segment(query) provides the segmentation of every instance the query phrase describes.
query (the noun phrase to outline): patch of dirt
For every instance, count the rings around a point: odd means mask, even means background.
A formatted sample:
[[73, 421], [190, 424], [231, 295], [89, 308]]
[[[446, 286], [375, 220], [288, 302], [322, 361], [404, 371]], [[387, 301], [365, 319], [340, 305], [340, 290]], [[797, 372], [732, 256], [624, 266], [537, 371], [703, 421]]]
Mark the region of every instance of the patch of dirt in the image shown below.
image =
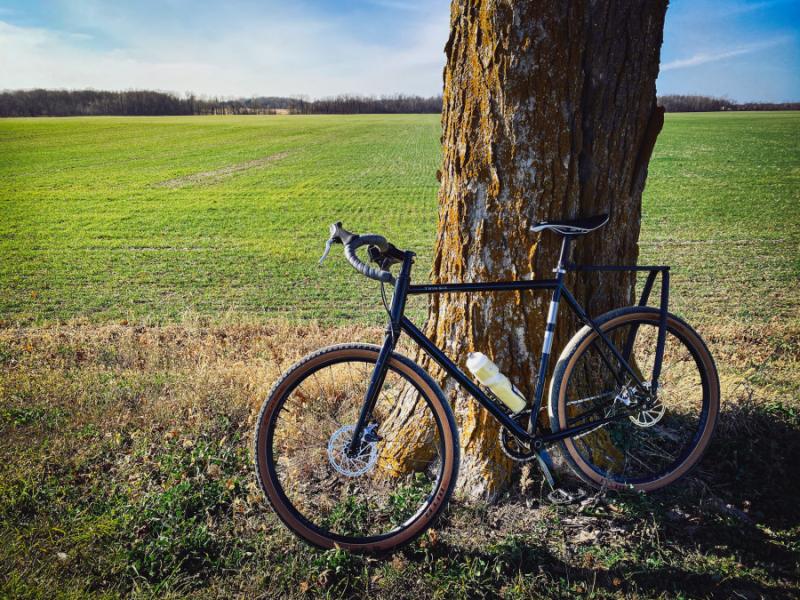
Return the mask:
[[213, 184], [233, 175], [240, 172], [253, 169], [263, 168], [271, 164], [288, 156], [289, 152], [284, 151], [264, 157], [228, 166], [218, 169], [196, 173], [159, 182], [154, 184], [154, 187], [174, 189], [200, 184]]

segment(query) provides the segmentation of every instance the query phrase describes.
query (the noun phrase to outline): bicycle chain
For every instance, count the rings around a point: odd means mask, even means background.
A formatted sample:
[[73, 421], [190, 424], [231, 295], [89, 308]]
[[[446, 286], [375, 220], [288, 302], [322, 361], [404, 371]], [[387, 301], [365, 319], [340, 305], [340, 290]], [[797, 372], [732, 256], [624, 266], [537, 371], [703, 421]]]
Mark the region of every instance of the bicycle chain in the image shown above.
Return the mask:
[[[515, 436], [508, 431], [505, 427], [501, 427], [498, 433], [498, 438], [501, 449], [505, 456], [516, 462], [522, 463], [529, 462], [537, 457], [537, 453], [532, 449], [529, 450], [530, 454], [523, 455], [521, 454], [514, 454], [509, 450], [507, 445], [512, 439], [520, 443]], [[514, 415], [514, 420], [517, 421], [522, 418], [530, 415], [531, 411], [528, 409]]]

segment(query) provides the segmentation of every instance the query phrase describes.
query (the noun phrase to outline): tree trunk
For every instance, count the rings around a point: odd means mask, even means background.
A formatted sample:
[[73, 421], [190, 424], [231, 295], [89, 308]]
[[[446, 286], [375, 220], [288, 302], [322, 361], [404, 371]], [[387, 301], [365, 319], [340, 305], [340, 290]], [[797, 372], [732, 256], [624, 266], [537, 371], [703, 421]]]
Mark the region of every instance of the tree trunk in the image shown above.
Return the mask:
[[[463, 282], [526, 278], [551, 278], [561, 237], [552, 233], [533, 234], [528, 230], [534, 221], [589, 216], [609, 212], [612, 219], [601, 231], [578, 238], [573, 255], [577, 262], [604, 264], [634, 264], [637, 258], [642, 196], [650, 154], [663, 122], [663, 111], [657, 107], [655, 89], [667, 0], [530, 0], [453, 0], [444, 80], [443, 137], [439, 222], [432, 272], [433, 282]], [[482, 351], [491, 357], [528, 398], [532, 398], [549, 297], [541, 292], [512, 293], [432, 296], [425, 332], [463, 368], [469, 351]], [[491, 500], [509, 479], [511, 464], [499, 449], [497, 421], [426, 359], [425, 366], [439, 375], [455, 408], [461, 430], [462, 460], [459, 488], [463, 495]], [[632, 274], [581, 274], [568, 274], [566, 283], [592, 316], [633, 301], [635, 278]], [[576, 322], [562, 308], [553, 351], [555, 358], [574, 332]]]

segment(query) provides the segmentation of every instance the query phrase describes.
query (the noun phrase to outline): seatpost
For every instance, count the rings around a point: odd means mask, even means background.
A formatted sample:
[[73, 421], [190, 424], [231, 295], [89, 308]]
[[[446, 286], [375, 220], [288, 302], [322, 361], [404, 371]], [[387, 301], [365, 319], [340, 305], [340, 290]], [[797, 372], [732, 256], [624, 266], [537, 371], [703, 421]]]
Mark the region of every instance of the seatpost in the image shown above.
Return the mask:
[[557, 267], [553, 270], [558, 274], [558, 279], [561, 279], [565, 272], [569, 262], [569, 257], [571, 237], [565, 234], [562, 239], [562, 243]]

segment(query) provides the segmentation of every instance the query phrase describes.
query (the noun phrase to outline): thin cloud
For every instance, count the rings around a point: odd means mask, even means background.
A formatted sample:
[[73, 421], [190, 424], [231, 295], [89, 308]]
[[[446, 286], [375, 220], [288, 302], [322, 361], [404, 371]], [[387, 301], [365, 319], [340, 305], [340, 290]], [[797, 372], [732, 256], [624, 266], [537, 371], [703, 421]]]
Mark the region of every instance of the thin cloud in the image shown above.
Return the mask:
[[447, 35], [447, 19], [423, 19], [400, 45], [356, 38], [332, 20], [280, 18], [254, 19], [235, 28], [221, 27], [210, 37], [168, 29], [173, 35], [145, 30], [135, 24], [110, 23], [101, 30], [111, 32], [117, 42], [112, 46], [95, 46], [82, 34], [13, 25], [0, 19], [0, 87], [10, 89], [41, 87], [115, 89], [150, 88], [176, 92], [191, 91], [206, 95], [229, 96], [271, 95], [303, 95], [317, 97], [346, 93], [379, 94], [406, 93], [433, 95], [441, 92], [441, 69], [444, 62], [443, 48]]
[[420, 13], [425, 12], [429, 12], [429, 9], [415, 3], [396, 0], [368, 0], [368, 4], [372, 5], [377, 7], [403, 11]]
[[785, 36], [774, 40], [723, 51], [698, 53], [688, 58], [673, 60], [662, 65], [661, 70], [666, 71], [693, 67], [705, 64], [720, 61], [729, 58], [753, 53], [762, 50], [785, 44], [792, 39]]

